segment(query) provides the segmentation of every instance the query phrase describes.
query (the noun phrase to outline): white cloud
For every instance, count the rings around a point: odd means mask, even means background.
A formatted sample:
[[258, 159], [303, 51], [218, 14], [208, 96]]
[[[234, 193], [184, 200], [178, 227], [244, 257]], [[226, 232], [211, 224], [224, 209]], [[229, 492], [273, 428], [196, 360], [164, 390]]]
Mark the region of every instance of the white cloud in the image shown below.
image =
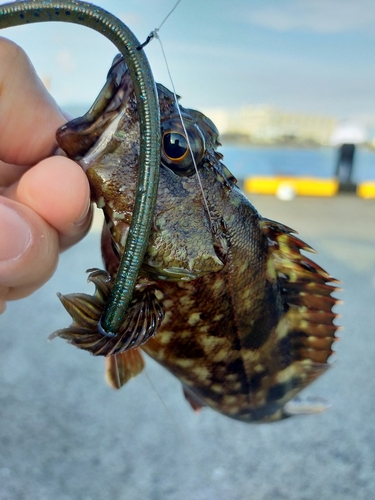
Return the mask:
[[121, 12], [117, 15], [119, 19], [125, 23], [125, 24], [133, 29], [138, 26], [142, 25], [143, 20], [141, 15], [138, 13], [134, 12], [130, 12], [126, 11], [128, 12]]
[[324, 33], [337, 33], [360, 28], [373, 27], [375, 20], [375, 0], [287, 0], [265, 4], [258, 8], [252, 6], [248, 11], [247, 20], [255, 24], [280, 31], [304, 31]]
[[58, 51], [57, 56], [57, 61], [59, 65], [62, 72], [67, 73], [71, 72], [75, 70], [76, 66], [75, 58], [72, 52], [66, 49], [63, 49]]

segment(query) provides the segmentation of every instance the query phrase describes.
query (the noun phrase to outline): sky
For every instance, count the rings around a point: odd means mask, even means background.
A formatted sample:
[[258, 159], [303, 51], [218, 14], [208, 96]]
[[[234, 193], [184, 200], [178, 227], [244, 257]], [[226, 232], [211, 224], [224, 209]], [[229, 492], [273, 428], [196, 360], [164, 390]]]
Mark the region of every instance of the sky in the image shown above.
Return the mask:
[[[177, 93], [182, 96], [181, 105], [203, 110], [214, 108], [230, 109], [248, 105], [271, 105], [290, 112], [328, 115], [341, 119], [355, 119], [375, 125], [375, 0], [182, 0], [159, 32]], [[51, 93], [62, 107], [91, 104], [102, 87], [116, 48], [101, 35], [85, 27], [61, 23], [47, 23], [6, 29], [0, 34], [13, 40], [25, 49], [41, 77], [51, 77]], [[144, 41], [150, 31], [159, 26], [177, 0], [96, 0], [96, 3], [124, 21], [140, 41]], [[170, 88], [171, 86], [158, 40], [153, 40], [145, 50], [156, 80]]]

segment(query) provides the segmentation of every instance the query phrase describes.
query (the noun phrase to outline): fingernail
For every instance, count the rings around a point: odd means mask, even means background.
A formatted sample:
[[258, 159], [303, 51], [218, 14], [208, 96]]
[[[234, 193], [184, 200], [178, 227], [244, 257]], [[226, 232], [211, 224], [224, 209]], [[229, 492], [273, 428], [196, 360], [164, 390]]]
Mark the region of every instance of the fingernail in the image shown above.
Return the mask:
[[74, 225], [79, 227], [80, 226], [84, 224], [87, 220], [88, 216], [91, 206], [91, 200], [89, 200], [84, 212], [81, 217], [74, 222]]
[[0, 204], [0, 261], [5, 261], [17, 259], [19, 257], [25, 252], [31, 241], [31, 233], [29, 225], [26, 222], [17, 212], [7, 206]]

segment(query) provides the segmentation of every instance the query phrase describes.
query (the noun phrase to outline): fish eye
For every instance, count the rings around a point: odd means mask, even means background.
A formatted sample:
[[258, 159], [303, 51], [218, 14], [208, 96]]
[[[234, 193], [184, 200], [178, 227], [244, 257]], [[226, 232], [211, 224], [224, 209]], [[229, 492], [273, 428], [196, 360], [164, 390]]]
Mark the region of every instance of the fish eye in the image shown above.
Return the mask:
[[[162, 142], [161, 160], [164, 165], [170, 169], [176, 174], [180, 176], [191, 176], [195, 174], [195, 169], [192, 154], [197, 166], [201, 161], [204, 155], [205, 149], [205, 141], [202, 133], [191, 117], [187, 115], [184, 118], [185, 131], [179, 116], [175, 117], [169, 117], [161, 123]], [[191, 148], [190, 152], [189, 143]], [[188, 138], [186, 136], [187, 132]]]
[[184, 159], [188, 153], [188, 142], [184, 134], [177, 132], [172, 131], [168, 131], [163, 133], [162, 143], [163, 150], [166, 156], [172, 161], [180, 161]]

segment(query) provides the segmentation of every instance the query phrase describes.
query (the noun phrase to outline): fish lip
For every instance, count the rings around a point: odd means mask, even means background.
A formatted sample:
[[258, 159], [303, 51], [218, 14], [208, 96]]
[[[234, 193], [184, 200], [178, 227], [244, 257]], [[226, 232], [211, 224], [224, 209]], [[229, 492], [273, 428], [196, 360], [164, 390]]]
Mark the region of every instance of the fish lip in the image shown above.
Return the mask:
[[92, 162], [103, 150], [109, 143], [114, 134], [121, 119], [126, 111], [129, 100], [134, 91], [134, 86], [127, 65], [120, 54], [114, 58], [113, 64], [109, 70], [107, 80], [94, 103], [88, 111], [83, 116], [76, 118], [60, 127], [57, 131], [56, 138], [59, 146], [64, 153], [70, 158], [78, 162], [86, 173], [89, 166], [89, 162]]
[[[128, 67], [120, 53], [114, 59], [113, 63], [108, 73], [107, 81], [99, 95], [101, 94], [105, 94], [105, 98], [108, 104], [103, 112], [106, 113], [116, 111], [125, 107], [130, 96], [134, 91], [134, 86]], [[111, 92], [109, 96], [106, 95], [107, 91]]]

